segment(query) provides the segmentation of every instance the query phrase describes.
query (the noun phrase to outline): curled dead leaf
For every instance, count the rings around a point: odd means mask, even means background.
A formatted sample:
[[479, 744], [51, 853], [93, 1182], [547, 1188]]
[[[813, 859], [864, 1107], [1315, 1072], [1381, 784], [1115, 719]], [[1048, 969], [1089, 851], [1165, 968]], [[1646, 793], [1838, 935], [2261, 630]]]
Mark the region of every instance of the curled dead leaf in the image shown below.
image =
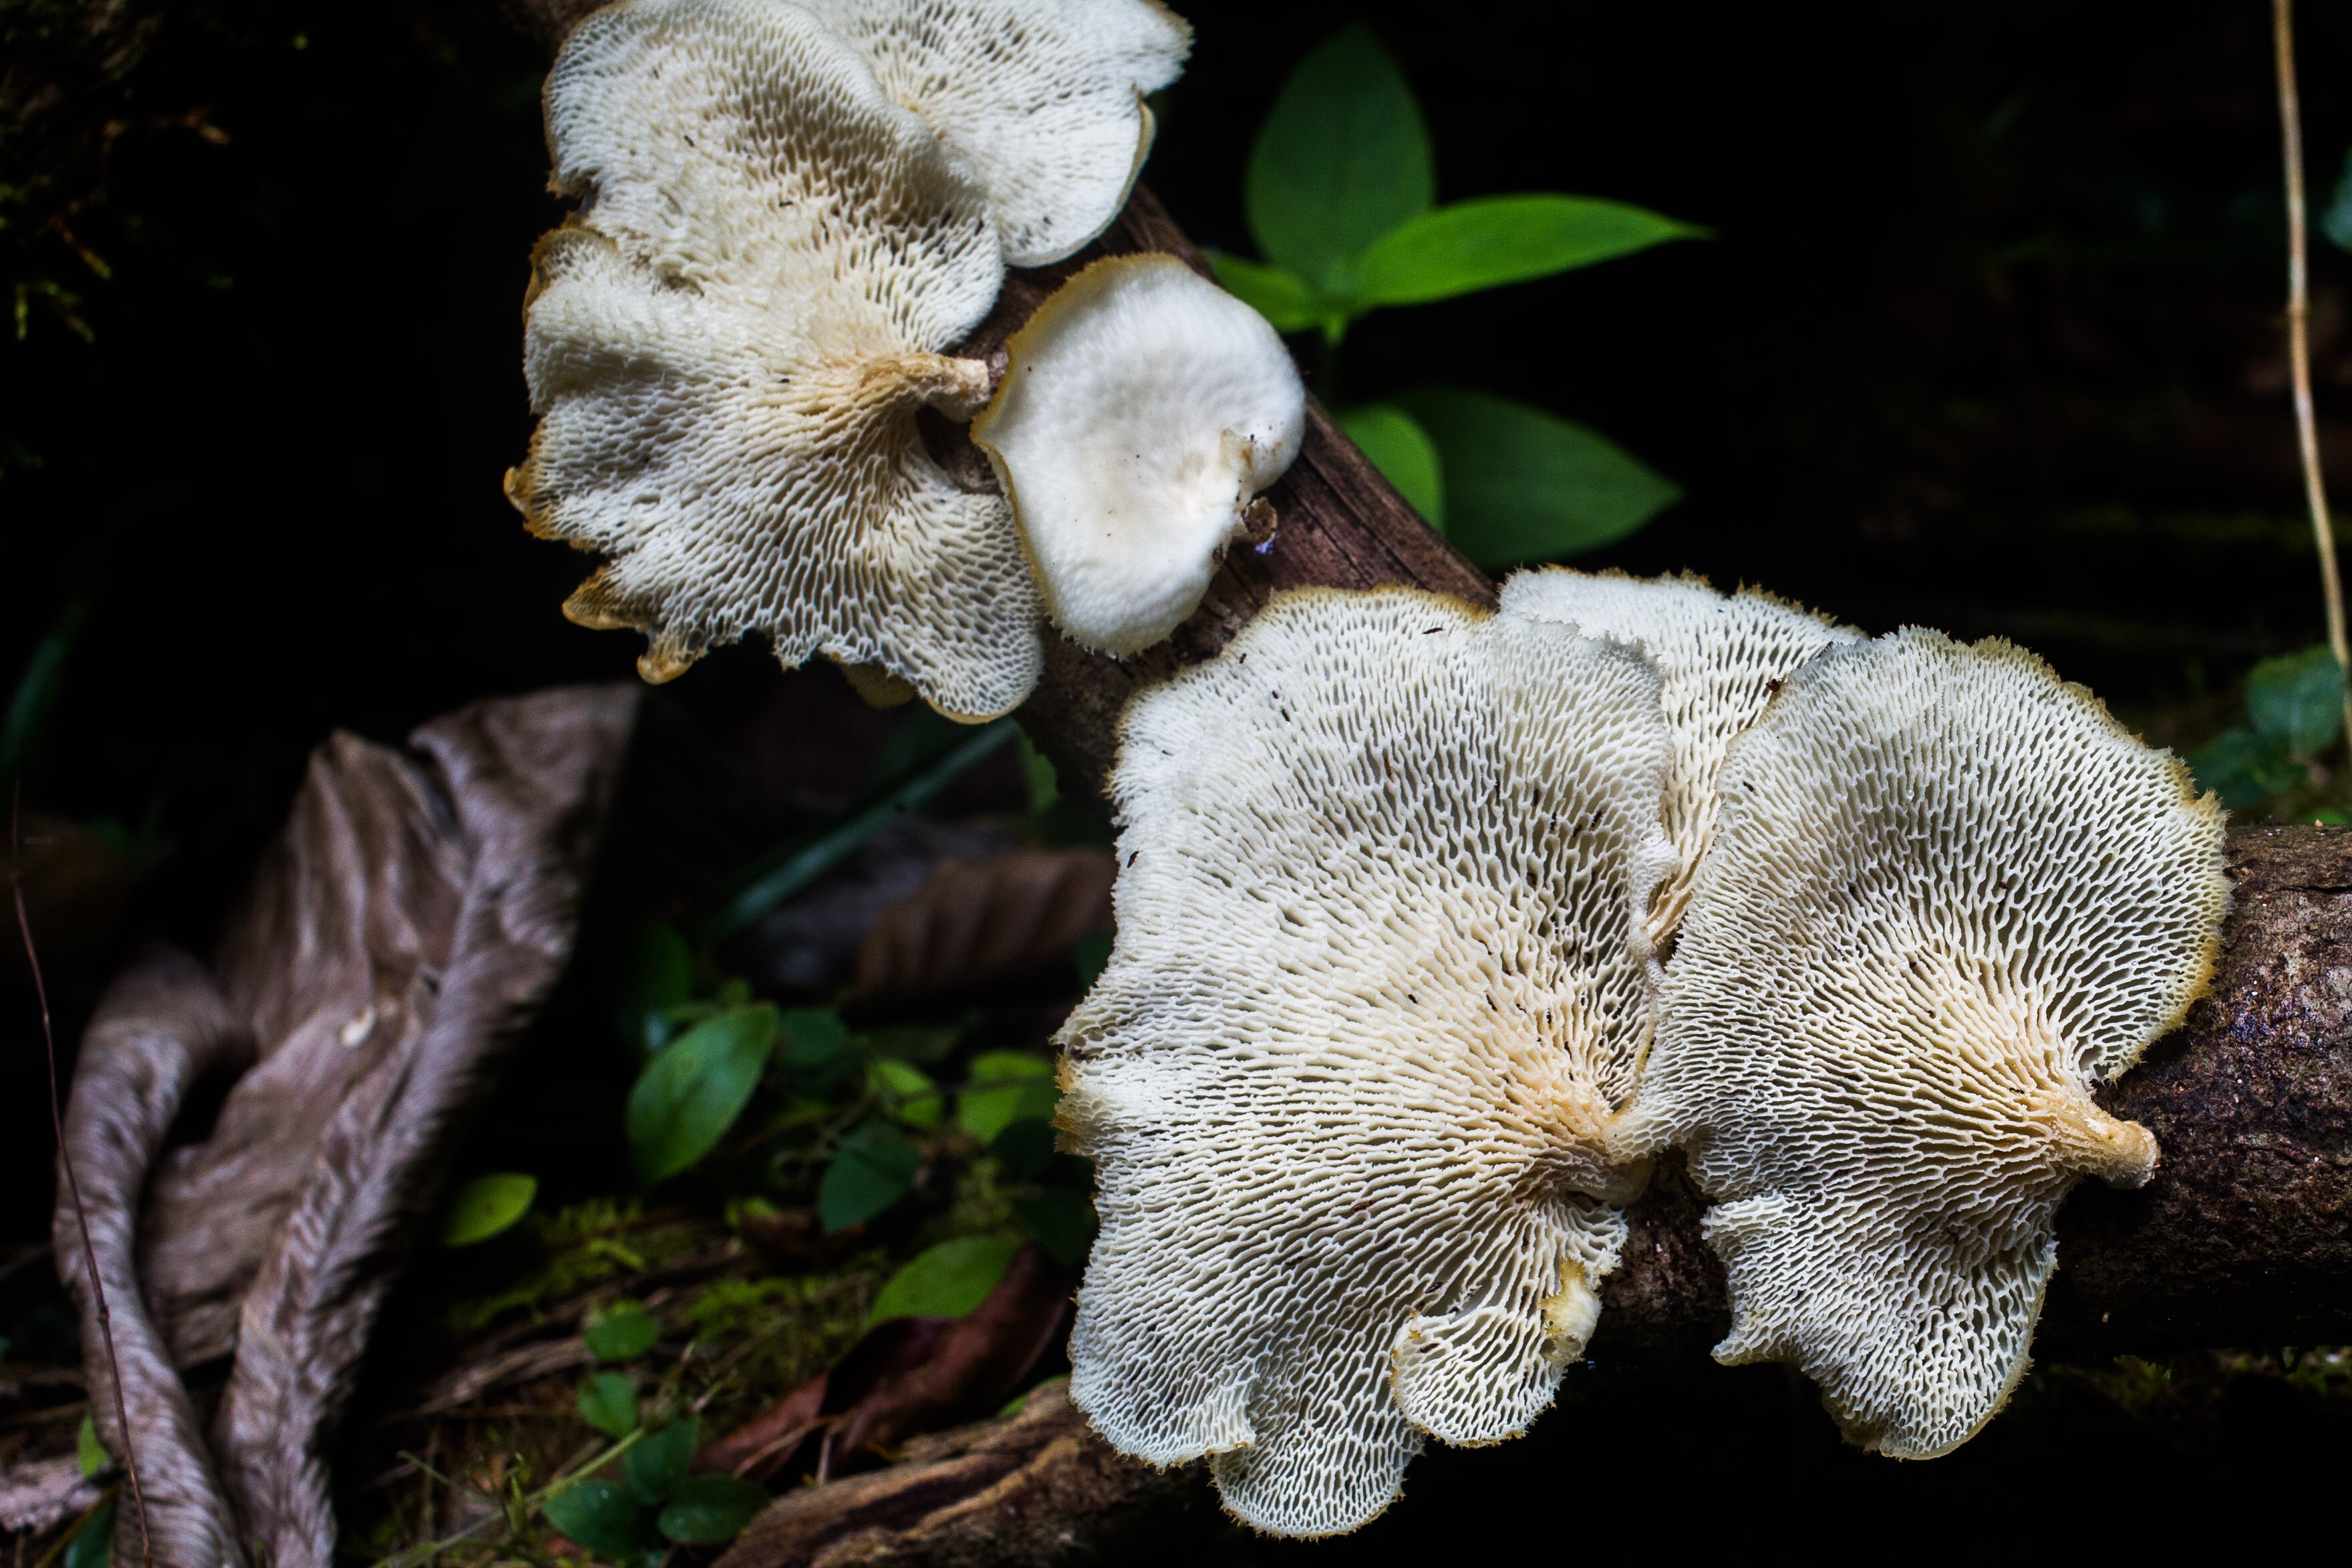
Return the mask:
[[1028, 850], [977, 864], [952, 859], [942, 862], [924, 883], [884, 909], [857, 950], [856, 989], [862, 996], [919, 996], [970, 988], [1065, 962], [1080, 936], [1110, 925], [1115, 859], [1102, 849]]

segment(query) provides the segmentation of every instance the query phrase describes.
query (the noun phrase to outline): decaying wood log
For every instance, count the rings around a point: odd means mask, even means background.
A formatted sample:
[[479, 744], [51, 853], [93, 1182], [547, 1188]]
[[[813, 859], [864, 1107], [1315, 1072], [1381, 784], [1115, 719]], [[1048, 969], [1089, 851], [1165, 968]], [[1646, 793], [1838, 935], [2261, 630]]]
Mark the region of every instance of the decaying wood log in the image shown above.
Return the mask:
[[[2102, 1099], [2113, 1113], [2144, 1122], [2162, 1142], [2165, 1160], [2147, 1188], [2124, 1194], [2085, 1183], [2060, 1215], [2060, 1262], [2038, 1343], [2075, 1353], [2233, 1343], [2326, 1343], [2352, 1337], [2352, 830], [2241, 829], [2229, 844], [2238, 894], [2212, 995]], [[1097, 1550], [1101, 1533], [1157, 1507], [1198, 1506], [1202, 1489], [1113, 1456], [1081, 1428], [1065, 1403], [1034, 1400], [1018, 1418], [972, 1428], [939, 1451], [911, 1448], [904, 1465], [781, 1499], [725, 1560], [730, 1568], [824, 1563], [1015, 1563]], [[1277, 531], [1265, 547], [1237, 545], [1218, 570], [1202, 607], [1163, 645], [1117, 662], [1049, 637], [1045, 681], [1018, 716], [1071, 791], [1099, 788], [1114, 757], [1117, 717], [1132, 691], [1213, 653], [1276, 591], [1288, 587], [1412, 585], [1491, 604], [1494, 586], [1422, 523], [1318, 405], [1311, 404], [1302, 456], [1271, 493]], [[1728, 1327], [1723, 1271], [1698, 1235], [1704, 1201], [1671, 1158], [1633, 1208], [1625, 1264], [1608, 1282], [1592, 1354], [1619, 1361], [1691, 1354]], [[1148, 192], [1141, 190], [1097, 246], [1055, 267], [1013, 273], [993, 314], [960, 352], [995, 350], [1066, 276], [1098, 255], [1150, 248], [1201, 259]], [[551, 47], [583, 8], [580, 0], [513, 0]], [[927, 427], [943, 462], [988, 483], [961, 429], [937, 421]]]
[[[286, 829], [265, 860], [210, 971], [170, 949], [152, 952], [110, 987], [86, 1033], [65, 1122], [108, 1302], [159, 1564], [243, 1563], [251, 1550], [282, 1568], [331, 1562], [335, 1539], [325, 1459], [380, 1304], [406, 1246], [438, 1195], [446, 1157], [503, 1056], [553, 986], [571, 952], [579, 900], [625, 754], [638, 694], [626, 686], [573, 688], [478, 704], [420, 728], [407, 754], [340, 735], [319, 748]], [[54, 1228], [60, 1272], [81, 1306], [93, 1413], [110, 1452], [124, 1452], [73, 1205], [62, 1197]], [[195, 1082], [209, 1073], [236, 1076], [208, 1137], [158, 1155]], [[180, 1368], [233, 1353], [227, 1381], [208, 1433], [180, 1379]], [[117, 1523], [119, 1561], [139, 1560], [139, 1526], [127, 1508]]]

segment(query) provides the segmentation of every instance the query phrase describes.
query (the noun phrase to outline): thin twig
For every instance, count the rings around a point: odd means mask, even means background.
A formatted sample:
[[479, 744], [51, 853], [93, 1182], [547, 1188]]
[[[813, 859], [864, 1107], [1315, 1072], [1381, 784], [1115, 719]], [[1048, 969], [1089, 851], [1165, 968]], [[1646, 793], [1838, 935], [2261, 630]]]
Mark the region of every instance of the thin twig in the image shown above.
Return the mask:
[[2289, 256], [2288, 327], [2293, 385], [2303, 477], [2319, 558], [2329, 643], [2340, 673], [2346, 676], [2345, 710], [2347, 747], [2352, 747], [2352, 646], [2348, 646], [2344, 605], [2316, 434], [2309, 359], [2306, 200], [2293, 27], [2292, 0], [2272, 0], [2286, 196]]
[[58, 1061], [51, 1015], [23, 891], [21, 844], [21, 780], [12, 793], [10, 881], [15, 911], [39, 1009], [47, 1057], [50, 1110], [59, 1158], [76, 1213], [85, 1260], [110, 1372], [125, 1468], [140, 1525], [142, 1565], [152, 1568], [153, 1559], [149, 1519], [132, 1450], [133, 1442], [107, 1301], [83, 1202], [62, 1123]]

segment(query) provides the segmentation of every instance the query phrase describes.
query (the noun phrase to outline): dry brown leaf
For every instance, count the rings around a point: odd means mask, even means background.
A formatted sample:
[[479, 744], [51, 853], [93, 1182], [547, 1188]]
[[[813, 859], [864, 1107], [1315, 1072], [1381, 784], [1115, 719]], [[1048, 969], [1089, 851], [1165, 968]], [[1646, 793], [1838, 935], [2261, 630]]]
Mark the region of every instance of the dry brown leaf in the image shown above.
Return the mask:
[[[108, 1298], [159, 1563], [242, 1563], [252, 1550], [278, 1568], [323, 1568], [334, 1552], [326, 1455], [385, 1289], [436, 1195], [450, 1145], [568, 958], [580, 894], [617, 777], [638, 698], [631, 687], [592, 687], [478, 704], [422, 727], [405, 754], [339, 735], [318, 750], [285, 831], [261, 863], [211, 975], [178, 953], [154, 953], [114, 982], [86, 1034], [66, 1121]], [[82, 1308], [86, 1364], [101, 1438], [123, 1451], [74, 1210], [65, 1203], [53, 1226], [61, 1273]], [[156, 1161], [163, 1137], [197, 1077], [257, 1060], [229, 1092], [208, 1141]], [[173, 1364], [216, 1354], [234, 1344], [235, 1357], [209, 1437], [199, 1427]], [[137, 1520], [123, 1511], [117, 1550], [138, 1552]]]
[[1079, 936], [1110, 925], [1114, 857], [1099, 849], [1075, 848], [1054, 851], [1025, 851], [979, 864], [946, 860], [923, 883], [885, 909], [861, 944], [856, 958], [856, 988], [860, 996], [918, 996], [971, 988], [1066, 961]]

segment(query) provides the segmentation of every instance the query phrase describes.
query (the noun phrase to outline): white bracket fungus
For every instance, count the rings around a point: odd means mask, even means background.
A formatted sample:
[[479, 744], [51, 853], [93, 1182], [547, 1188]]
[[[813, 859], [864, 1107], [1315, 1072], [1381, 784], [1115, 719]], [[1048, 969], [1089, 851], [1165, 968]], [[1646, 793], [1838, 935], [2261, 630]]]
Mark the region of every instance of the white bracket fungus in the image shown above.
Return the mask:
[[1629, 1183], [1597, 1157], [1604, 1124], [1627, 1094], [1649, 1022], [1645, 916], [1674, 857], [1657, 820], [1671, 747], [1651, 661], [1630, 646], [1409, 591], [1279, 594], [1218, 658], [1137, 697], [1125, 716], [1112, 787], [1122, 818], [1115, 948], [1100, 981], [1065, 1026], [1063, 1127], [1097, 1165], [1100, 1228], [1072, 1335], [1073, 1397], [1114, 1446], [1161, 1465], [1207, 1455], [1229, 1511], [1270, 1532], [1315, 1536], [1354, 1529], [1386, 1507], [1425, 1435], [1472, 1445], [1514, 1437], [1549, 1404], [1598, 1315], [1595, 1282], [1616, 1264]]
[[939, 352], [969, 334], [995, 299], [1003, 256], [984, 192], [916, 115], [885, 98], [866, 64], [804, 9], [762, 0], [634, 0], [593, 13], [572, 32], [549, 78], [546, 104], [557, 191], [583, 198], [578, 218], [541, 244], [527, 318], [526, 371], [541, 424], [509, 490], [535, 529], [611, 558], [565, 606], [583, 624], [646, 629], [646, 678], [670, 679], [713, 645], [762, 632], [787, 665], [820, 653], [907, 682], [941, 711], [967, 719], [1003, 713], [1028, 695], [1041, 666], [1036, 593], [1002, 497], [962, 490], [927, 452], [915, 416], [927, 404], [960, 418], [987, 396], [987, 367]]
[[2152, 1173], [2158, 1151], [2146, 1129], [2105, 1115], [2090, 1094], [2179, 1020], [2208, 981], [2228, 900], [2220, 810], [2169, 754], [2147, 748], [2034, 656], [1996, 641], [1971, 647], [1916, 629], [1827, 653], [1795, 673], [1722, 766], [1722, 815], [1664, 976], [1656, 1039], [1635, 1101], [1611, 1135], [1621, 1155], [1685, 1145], [1697, 1183], [1717, 1200], [1705, 1228], [1728, 1271], [1735, 1322], [1719, 1361], [1793, 1360], [1822, 1385], [1826, 1406], [1853, 1440], [1896, 1457], [1930, 1458], [1961, 1444], [1997, 1411], [2020, 1376], [2055, 1252], [2053, 1215], [2079, 1175], [2137, 1186]]
[[1243, 532], [1250, 497], [1276, 481], [1296, 457], [1303, 436], [1306, 392], [1286, 350], [1264, 317], [1169, 255], [1111, 257], [1090, 265], [1053, 295], [1009, 341], [1009, 367], [993, 402], [973, 420], [972, 437], [992, 462], [1034, 563], [1053, 620], [1084, 646], [1113, 653], [1133, 653], [1163, 639], [1201, 602], [1222, 549]]
[[985, 186], [1010, 265], [1032, 267], [1065, 258], [1106, 229], [1122, 208], [1152, 144], [1154, 120], [1142, 96], [1175, 80], [1190, 50], [1192, 31], [1182, 19], [1154, 0], [798, 0], [866, 57], [885, 94], [921, 117]]
[[1674, 733], [1674, 762], [1664, 809], [1665, 829], [1681, 859], [1681, 869], [1658, 896], [1651, 916], [1650, 937], [1662, 947], [1681, 919], [1695, 876], [1709, 844], [1718, 807], [1718, 775], [1730, 741], [1755, 720], [1787, 675], [1826, 648], [1854, 643], [1861, 633], [1755, 590], [1722, 596], [1696, 576], [1640, 581], [1618, 573], [1592, 575], [1556, 568], [1517, 573], [1502, 587], [1502, 612], [1576, 625], [1587, 634], [1633, 640], [1651, 654], [1659, 668], [1664, 708]]

